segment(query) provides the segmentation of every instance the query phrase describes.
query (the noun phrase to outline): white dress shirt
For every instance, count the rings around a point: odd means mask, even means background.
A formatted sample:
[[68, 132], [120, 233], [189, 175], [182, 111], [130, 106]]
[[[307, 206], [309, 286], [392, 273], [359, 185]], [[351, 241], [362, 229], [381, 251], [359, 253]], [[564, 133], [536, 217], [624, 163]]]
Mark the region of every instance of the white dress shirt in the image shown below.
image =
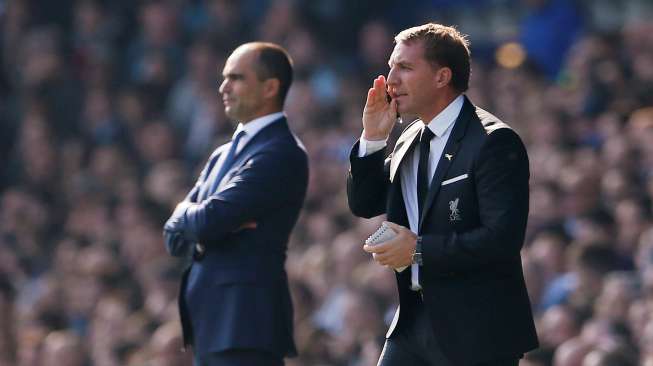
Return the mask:
[[[428, 182], [430, 183], [437, 168], [439, 162], [455, 121], [460, 113], [464, 103], [464, 97], [461, 94], [442, 111], [431, 120], [426, 126], [433, 132], [435, 136], [430, 142], [430, 147], [428, 171]], [[417, 192], [417, 174], [419, 162], [419, 143], [415, 148], [411, 156], [404, 157], [406, 163], [402, 164], [400, 170], [402, 193], [408, 218], [410, 229], [412, 232], [418, 234], [419, 219]], [[369, 155], [382, 149], [386, 146], [387, 140], [370, 141], [361, 136], [360, 141], [358, 156], [363, 157]], [[419, 282], [419, 266], [416, 264], [411, 264], [411, 283], [413, 291], [421, 289]], [[422, 121], [417, 122], [425, 125]]]
[[235, 152], [236, 156], [252, 138], [265, 127], [278, 120], [284, 116], [284, 112], [277, 112], [275, 113], [269, 114], [252, 120], [246, 123], [239, 123], [236, 129], [233, 134], [232, 138], [233, 140], [240, 131], [245, 131], [245, 135], [241, 137]]

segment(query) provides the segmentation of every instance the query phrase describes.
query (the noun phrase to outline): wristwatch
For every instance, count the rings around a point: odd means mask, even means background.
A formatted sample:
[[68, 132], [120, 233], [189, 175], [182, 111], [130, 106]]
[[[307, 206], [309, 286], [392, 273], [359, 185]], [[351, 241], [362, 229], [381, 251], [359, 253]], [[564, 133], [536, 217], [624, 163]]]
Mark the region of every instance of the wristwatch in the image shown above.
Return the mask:
[[412, 263], [414, 264], [418, 264], [419, 266], [423, 265], [422, 252], [422, 238], [421, 236], [417, 236], [415, 250], [412, 256]]

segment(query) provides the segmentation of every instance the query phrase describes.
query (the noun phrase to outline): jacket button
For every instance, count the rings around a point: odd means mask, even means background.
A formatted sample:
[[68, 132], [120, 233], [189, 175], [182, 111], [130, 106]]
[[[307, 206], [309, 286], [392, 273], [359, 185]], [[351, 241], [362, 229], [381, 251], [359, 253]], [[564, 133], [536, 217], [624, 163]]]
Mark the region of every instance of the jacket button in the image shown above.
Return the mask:
[[193, 259], [197, 261], [201, 260], [204, 256], [206, 251], [205, 246], [200, 243], [196, 243], [194, 248]]

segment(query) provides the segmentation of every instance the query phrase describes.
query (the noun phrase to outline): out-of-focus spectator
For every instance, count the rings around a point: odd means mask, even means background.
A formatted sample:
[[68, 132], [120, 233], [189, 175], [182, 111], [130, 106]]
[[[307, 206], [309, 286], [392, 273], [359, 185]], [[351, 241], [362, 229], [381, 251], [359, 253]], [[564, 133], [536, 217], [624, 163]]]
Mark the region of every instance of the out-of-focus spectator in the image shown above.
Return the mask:
[[583, 25], [580, 10], [575, 1], [557, 0], [526, 0], [524, 2], [530, 11], [528, 16], [524, 20], [521, 33], [521, 40], [524, 45], [528, 55], [544, 74], [551, 78], [555, 78], [564, 64], [566, 53], [579, 35]]
[[88, 364], [86, 354], [84, 350], [84, 346], [80, 337], [72, 332], [64, 331], [57, 331], [51, 333], [46, 336], [43, 342], [43, 348], [41, 358], [41, 363], [59, 365], [84, 366]]
[[[256, 20], [248, 17], [243, 4], [246, 1], [228, 0], [209, 0], [205, 1], [188, 4], [185, 14], [185, 25], [193, 38], [207, 38], [209, 42], [217, 47], [221, 53], [228, 53], [241, 44], [251, 40], [254, 30], [249, 24], [253, 24]], [[260, 7], [265, 2], [258, 2]]]
[[617, 269], [617, 260], [615, 250], [604, 244], [591, 243], [589, 244], [577, 244], [569, 247], [568, 254], [571, 267], [571, 271], [557, 277], [550, 282], [542, 298], [541, 307], [545, 309], [557, 304], [568, 304], [586, 311], [600, 293], [604, 274]]
[[637, 280], [634, 276], [626, 273], [615, 273], [610, 274], [604, 279], [602, 289], [595, 303], [594, 316], [600, 319], [605, 319], [612, 322], [625, 324], [627, 321], [628, 313], [633, 301], [639, 296], [639, 290]]
[[579, 338], [572, 338], [561, 345], [556, 349], [553, 361], [553, 366], [574, 366], [581, 365], [585, 357], [591, 350], [591, 345]]
[[0, 331], [0, 366], [8, 366], [16, 363], [16, 333], [15, 324], [13, 321], [15, 313], [14, 308], [14, 302], [15, 292], [5, 273], [0, 273], [0, 322], [3, 326]]
[[580, 319], [578, 319], [578, 315], [574, 313], [573, 309], [567, 306], [559, 305], [547, 309], [539, 320], [538, 327], [538, 335], [543, 347], [555, 349], [568, 340], [576, 336], [580, 333]]
[[172, 321], [160, 326], [154, 333], [150, 342], [150, 347], [152, 355], [150, 362], [154, 366], [173, 366], [190, 364], [192, 360], [190, 356], [190, 352], [183, 353], [178, 351], [183, 347], [182, 335], [180, 331], [181, 327], [178, 322]]
[[636, 355], [631, 350], [622, 348], [609, 351], [599, 350], [594, 350], [585, 357], [581, 366], [634, 366], [638, 364]]
[[213, 145], [215, 134], [221, 127], [224, 131], [226, 123], [223, 111], [217, 104], [215, 98], [215, 91], [219, 77], [216, 65], [224, 63], [224, 56], [216, 52], [212, 43], [205, 38], [201, 38], [189, 47], [187, 53], [187, 71], [173, 86], [169, 96], [168, 107], [168, 115], [175, 126], [178, 133], [185, 137], [182, 141], [184, 155], [190, 163], [197, 164], [203, 158]]

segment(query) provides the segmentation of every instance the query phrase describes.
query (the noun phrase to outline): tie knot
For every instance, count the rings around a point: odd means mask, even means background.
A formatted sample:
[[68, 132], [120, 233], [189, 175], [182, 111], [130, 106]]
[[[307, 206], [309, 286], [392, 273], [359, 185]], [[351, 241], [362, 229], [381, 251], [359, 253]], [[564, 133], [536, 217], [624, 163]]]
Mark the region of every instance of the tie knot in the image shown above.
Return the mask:
[[240, 130], [239, 132], [235, 133], [232, 137], [232, 141], [237, 141], [241, 139], [246, 133], [245, 130]]
[[420, 139], [420, 143], [422, 144], [430, 142], [430, 141], [435, 135], [431, 130], [431, 129], [426, 126], [424, 126], [421, 133]]
[[241, 130], [232, 137], [230, 150], [229, 152], [230, 156], [232, 156], [236, 154], [241, 138], [247, 134], [244, 130]]

